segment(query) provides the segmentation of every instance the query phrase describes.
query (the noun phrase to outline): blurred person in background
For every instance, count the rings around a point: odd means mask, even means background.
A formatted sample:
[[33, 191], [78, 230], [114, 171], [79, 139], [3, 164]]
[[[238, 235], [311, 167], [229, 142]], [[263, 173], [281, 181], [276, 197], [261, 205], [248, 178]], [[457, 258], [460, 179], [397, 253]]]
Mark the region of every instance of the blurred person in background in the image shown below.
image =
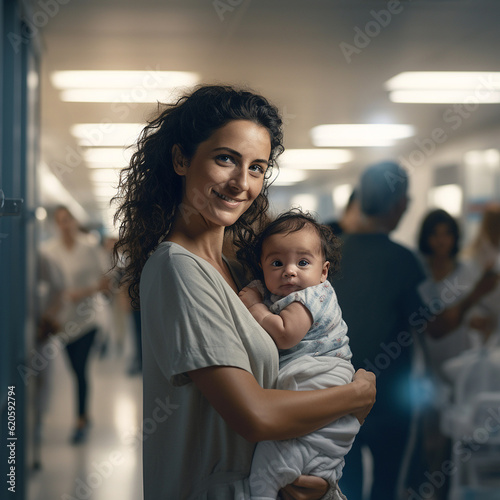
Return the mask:
[[[485, 207], [479, 228], [476, 236], [471, 244], [462, 252], [462, 257], [470, 262], [475, 267], [477, 275], [490, 268], [493, 272], [500, 273], [500, 203], [490, 203]], [[493, 340], [498, 341], [500, 322], [500, 286], [497, 286], [491, 293], [482, 298], [474, 310], [469, 322], [470, 326], [480, 334], [479, 342], [483, 343], [488, 341], [492, 334], [497, 334]]]
[[91, 244], [88, 238], [80, 232], [78, 222], [66, 206], [57, 206], [54, 212], [54, 219], [60, 234], [43, 244], [42, 251], [50, 258], [57, 262], [61, 270], [64, 282], [64, 288], [61, 306], [56, 320], [60, 326], [60, 335], [66, 345], [66, 351], [75, 379], [77, 390], [77, 405], [76, 420], [71, 440], [74, 445], [85, 440], [90, 422], [87, 410], [88, 404], [88, 385], [87, 368], [89, 356], [99, 325], [99, 314], [107, 304], [101, 293], [108, 290], [109, 284], [105, 273], [110, 269], [99, 246]]
[[[36, 318], [36, 335], [30, 367], [36, 367], [35, 371], [28, 367], [22, 372], [25, 377], [35, 376], [34, 407], [34, 441], [33, 466], [36, 470], [41, 467], [40, 447], [44, 413], [47, 409], [51, 394], [51, 383], [53, 351], [58, 349], [55, 345], [49, 346], [60, 327], [57, 319], [63, 303], [64, 281], [63, 274], [57, 263], [42, 252], [38, 252], [37, 273]], [[42, 356], [42, 361], [38, 360]]]
[[465, 314], [476, 301], [495, 286], [496, 280], [490, 275], [483, 276], [474, 290], [447, 310], [432, 315], [419, 295], [418, 286], [426, 279], [421, 265], [413, 252], [390, 240], [389, 235], [397, 226], [407, 207], [408, 174], [396, 162], [386, 161], [368, 167], [361, 176], [358, 193], [362, 216], [355, 233], [343, 234], [342, 256], [339, 273], [332, 280], [348, 330], [355, 368], [363, 368], [373, 371], [377, 377], [377, 399], [369, 418], [362, 427], [346, 460], [346, 466], [339, 485], [349, 500], [361, 500], [367, 474], [362, 461], [362, 448], [366, 446], [373, 458], [373, 481], [370, 500], [394, 500], [401, 494], [408, 468], [406, 454], [414, 411], [410, 394], [414, 351], [414, 335], [426, 332], [433, 337], [443, 336], [457, 327]]
[[340, 235], [343, 233], [348, 233], [355, 232], [360, 221], [361, 213], [359, 199], [354, 188], [349, 197], [341, 217], [338, 221], [330, 221], [328, 224], [336, 236]]
[[[449, 307], [462, 299], [464, 294], [470, 292], [479, 277], [471, 266], [461, 261], [458, 257], [460, 246], [460, 231], [458, 223], [449, 213], [440, 208], [429, 212], [422, 221], [418, 238], [418, 247], [426, 277], [419, 288], [423, 301], [430, 306], [441, 303], [443, 307]], [[424, 333], [424, 341], [425, 378], [430, 381], [430, 388], [429, 400], [421, 403], [419, 422], [423, 438], [417, 442], [419, 454], [429, 473], [440, 470], [444, 461], [451, 458], [451, 439], [443, 434], [440, 429], [441, 411], [451, 403], [452, 385], [443, 372], [443, 362], [473, 347], [473, 340], [465, 317], [457, 328], [440, 338], [434, 338]], [[449, 487], [449, 476], [445, 476], [445, 481], [435, 492], [435, 499], [446, 500]], [[453, 293], [459, 287], [460, 293]]]

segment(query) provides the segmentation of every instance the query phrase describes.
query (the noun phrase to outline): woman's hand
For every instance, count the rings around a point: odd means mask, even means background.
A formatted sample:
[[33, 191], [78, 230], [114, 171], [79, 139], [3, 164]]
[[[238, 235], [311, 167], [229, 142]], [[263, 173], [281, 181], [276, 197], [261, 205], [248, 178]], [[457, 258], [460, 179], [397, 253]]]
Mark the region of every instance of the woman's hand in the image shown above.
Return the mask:
[[283, 488], [280, 492], [279, 498], [283, 500], [320, 500], [326, 493], [328, 491], [329, 485], [327, 481], [319, 477], [302, 475], [291, 484]]
[[353, 383], [358, 385], [358, 390], [366, 395], [366, 404], [354, 412], [352, 413], [358, 420], [361, 425], [365, 422], [364, 421], [371, 410], [375, 402], [376, 392], [376, 378], [374, 373], [367, 371], [363, 369], [359, 369], [354, 375], [353, 379]]

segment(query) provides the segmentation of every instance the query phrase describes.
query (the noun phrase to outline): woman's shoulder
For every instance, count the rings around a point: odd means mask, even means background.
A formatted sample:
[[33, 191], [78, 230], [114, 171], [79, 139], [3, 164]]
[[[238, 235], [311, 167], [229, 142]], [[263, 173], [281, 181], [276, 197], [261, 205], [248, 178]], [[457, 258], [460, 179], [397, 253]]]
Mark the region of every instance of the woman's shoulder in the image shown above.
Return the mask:
[[148, 259], [142, 272], [141, 281], [154, 281], [161, 279], [164, 284], [174, 286], [182, 282], [189, 286], [193, 286], [205, 282], [209, 283], [213, 286], [219, 279], [219, 273], [205, 260], [189, 251], [177, 243], [171, 242], [162, 242]]
[[190, 268], [203, 267], [207, 264], [204, 260], [187, 250], [179, 244], [172, 242], [161, 242], [145, 263], [144, 271], [158, 270], [160, 268], [165, 271], [173, 271], [178, 272], [185, 268]]

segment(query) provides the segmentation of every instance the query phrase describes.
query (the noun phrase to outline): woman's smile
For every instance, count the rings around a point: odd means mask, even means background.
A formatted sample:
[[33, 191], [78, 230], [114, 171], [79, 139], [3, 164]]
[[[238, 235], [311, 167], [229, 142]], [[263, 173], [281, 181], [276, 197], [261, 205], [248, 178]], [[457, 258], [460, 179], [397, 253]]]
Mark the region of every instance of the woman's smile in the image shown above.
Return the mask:
[[205, 141], [200, 143], [192, 158], [183, 158], [176, 170], [184, 179], [184, 188], [183, 205], [193, 209], [192, 213], [198, 213], [204, 221], [220, 226], [231, 226], [248, 209], [261, 192], [271, 152], [270, 136], [266, 128], [248, 120], [233, 120], [217, 130]]
[[215, 194], [218, 197], [229, 204], [233, 206], [237, 206], [246, 200], [242, 199], [234, 199], [222, 194], [215, 190], [212, 190]]

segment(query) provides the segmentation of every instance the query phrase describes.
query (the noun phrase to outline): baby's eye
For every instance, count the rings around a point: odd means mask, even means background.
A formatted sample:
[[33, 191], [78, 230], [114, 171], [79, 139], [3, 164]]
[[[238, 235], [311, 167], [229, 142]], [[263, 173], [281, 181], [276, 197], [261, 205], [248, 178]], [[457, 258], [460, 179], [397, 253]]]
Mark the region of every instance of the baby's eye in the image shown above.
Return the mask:
[[276, 260], [271, 263], [272, 268], [273, 267], [281, 267], [283, 265], [281, 261], [280, 260]]
[[298, 264], [300, 267], [304, 267], [310, 264], [309, 263], [307, 260], [303, 259], [301, 260], [300, 260]]

